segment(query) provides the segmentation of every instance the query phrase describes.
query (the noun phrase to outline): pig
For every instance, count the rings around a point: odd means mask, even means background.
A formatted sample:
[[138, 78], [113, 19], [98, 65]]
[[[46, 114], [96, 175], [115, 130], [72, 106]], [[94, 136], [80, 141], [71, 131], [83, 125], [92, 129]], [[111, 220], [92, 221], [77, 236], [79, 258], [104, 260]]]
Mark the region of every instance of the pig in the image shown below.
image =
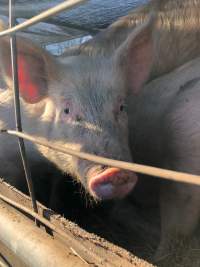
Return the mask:
[[[199, 76], [197, 67], [187, 73], [187, 67], [183, 67], [184, 71], [183, 77], [181, 71], [177, 71], [163, 79], [150, 83], [144, 90], [145, 93], [138, 96], [133, 96], [134, 101], [128, 101], [130, 128], [131, 150], [135, 160], [141, 163], [182, 171], [194, 173], [199, 173], [197, 160], [199, 156], [196, 151], [192, 152], [192, 147], [198, 147], [198, 134], [192, 142], [188, 143], [193, 130], [196, 132], [196, 126], [190, 126], [190, 132], [186, 125], [193, 123], [197, 117], [198, 104], [195, 101], [194, 116], [192, 106], [188, 107], [194, 117], [190, 118], [188, 113], [187, 121], [179, 125], [178, 122], [173, 120], [173, 116], [184, 115], [183, 111], [179, 110], [179, 105], [183, 105], [183, 109], [187, 107], [184, 101], [188, 94], [192, 95], [193, 91], [191, 90], [176, 95], [182, 85], [180, 79], [188, 86], [182, 86], [186, 88], [191, 86], [190, 81]], [[150, 11], [154, 10], [158, 17], [157, 22], [153, 25], [153, 59], [150, 74], [147, 80], [149, 82], [171, 71], [187, 62], [200, 56], [200, 48], [199, 41], [200, 33], [199, 29], [200, 18], [199, 14], [200, 2], [193, 0], [170, 0], [166, 1], [152, 1], [145, 5], [133, 11], [128, 15], [120, 19], [92, 39], [81, 45], [66, 51], [65, 55], [88, 55], [93, 56], [100, 55], [112, 58], [116, 50], [132, 31], [136, 27], [146, 20]], [[183, 236], [189, 236], [192, 231], [195, 227], [199, 218], [199, 187], [163, 182], [160, 189], [161, 222], [161, 241], [155, 257], [157, 259], [167, 254], [175, 232]], [[163, 113], [170, 108], [168, 116]], [[183, 143], [187, 148], [187, 154], [183, 147]], [[184, 133], [182, 133], [181, 127], [184, 127]], [[180, 158], [176, 164], [176, 157]], [[169, 107], [172, 101], [174, 106]], [[182, 226], [178, 227], [181, 221]], [[161, 130], [164, 134], [159, 134]], [[187, 199], [189, 203], [185, 203]]]
[[157, 22], [153, 25], [154, 29], [151, 29], [155, 32], [154, 37], [153, 62], [150, 74], [148, 78], [148, 81], [167, 73], [200, 55], [200, 46], [199, 42], [200, 34], [200, 17], [199, 13], [200, 5], [200, 0], [154, 0], [133, 10], [126, 16], [119, 19], [108, 27], [107, 29], [103, 30], [92, 39], [79, 46], [67, 49], [63, 56], [66, 55], [76, 55], [80, 54], [93, 55], [112, 56], [117, 47], [119, 47], [131, 32], [136, 27], [145, 21], [151, 12], [156, 13], [158, 17]]
[[[32, 42], [19, 36], [17, 38], [18, 75], [22, 114], [23, 131], [61, 146], [102, 156], [131, 162], [132, 158], [128, 143], [128, 119], [125, 105], [129, 90], [138, 91], [147, 78], [152, 64], [153, 33], [151, 29], [156, 19], [152, 17], [143, 24], [138, 26], [120, 46], [113, 55], [112, 59], [100, 56], [79, 55], [56, 59]], [[137, 181], [137, 177], [135, 173], [97, 164], [55, 151], [41, 145], [26, 143], [30, 164], [42, 163], [43, 157], [55, 164], [60, 170], [73, 176], [79, 181], [94, 199], [99, 200], [122, 198], [132, 191]], [[14, 128], [12, 86], [9, 40], [5, 38], [0, 38], [0, 68], [2, 87], [0, 95], [0, 129]], [[3, 167], [0, 171], [0, 175], [4, 177], [14, 185], [20, 184], [23, 173], [16, 139], [2, 134], [0, 138], [0, 145], [1, 149], [0, 158]], [[127, 86], [128, 80], [132, 85]]]
[[[130, 120], [129, 122], [130, 136], [130, 145], [135, 157], [135, 160], [141, 163], [183, 172], [200, 175], [200, 120], [199, 116], [200, 112], [200, 57], [187, 63], [170, 73], [156, 79], [147, 84], [138, 95], [129, 96], [128, 112]], [[165, 181], [160, 182], [160, 202], [161, 224], [161, 239], [160, 244], [155, 256], [157, 260], [164, 256], [174, 252], [169, 250], [173, 247], [173, 241], [191, 236], [198, 223], [200, 216], [200, 187], [195, 185]], [[178, 249], [175, 246], [174, 250]]]

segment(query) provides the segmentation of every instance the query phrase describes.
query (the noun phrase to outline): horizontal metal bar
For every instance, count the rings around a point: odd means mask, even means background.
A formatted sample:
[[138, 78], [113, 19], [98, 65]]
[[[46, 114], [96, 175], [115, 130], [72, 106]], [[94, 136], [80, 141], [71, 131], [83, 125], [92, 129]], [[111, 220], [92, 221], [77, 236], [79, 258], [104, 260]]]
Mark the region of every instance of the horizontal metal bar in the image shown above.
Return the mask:
[[[76, 265], [81, 267], [89, 265], [84, 262], [71, 253], [70, 247], [64, 247], [60, 241], [54, 239], [43, 230], [34, 226], [32, 222], [27, 218], [23, 216], [16, 210], [11, 207], [2, 201], [0, 201], [0, 240], [10, 251], [15, 253], [20, 260], [27, 266], [38, 267], [38, 266], [43, 267], [58, 267], [56, 266], [62, 267], [67, 266], [72, 267]], [[80, 246], [82, 246], [86, 251], [86, 248], [79, 241]], [[67, 238], [69, 239], [69, 237], [66, 233]]]
[[[49, 221], [39, 214], [34, 212], [34, 211], [14, 201], [7, 197], [6, 197], [0, 193], [0, 199], [23, 212], [31, 216], [41, 223], [46, 226], [54, 232], [63, 237], [68, 244], [68, 248], [69, 248], [75, 251], [77, 250], [79, 254], [79, 258], [81, 258], [83, 262], [83, 263], [90, 262], [94, 262], [97, 264], [94, 266], [105, 267], [111, 267], [116, 266], [109, 263], [111, 262], [107, 262], [106, 264], [102, 261], [102, 257], [92, 250], [88, 250], [87, 243], [85, 244], [81, 241], [75, 238], [70, 234], [72, 233], [66, 234], [68, 233], [64, 231]], [[0, 214], [0, 217], [5, 215]], [[13, 229], [13, 231], [18, 231], [15, 229]], [[0, 230], [1, 228], [1, 222], [0, 224]], [[38, 229], [36, 227], [32, 229]], [[49, 255], [44, 256], [47, 258], [48, 256]], [[19, 221], [20, 221], [21, 224], [21, 218]], [[42, 266], [40, 265], [35, 265], [38, 266]], [[0, 206], [1, 208], [1, 204], [0, 202]], [[0, 238], [1, 241], [2, 239], [3, 238]], [[33, 241], [33, 245], [34, 247], [34, 243]], [[12, 240], [10, 241], [13, 241], [13, 237]], [[59, 257], [58, 255], [55, 256]], [[32, 234], [31, 237], [32, 239]], [[59, 266], [61, 265], [56, 265]], [[1, 233], [0, 236], [1, 237]]]
[[127, 170], [156, 177], [174, 181], [179, 182], [183, 182], [189, 184], [200, 185], [200, 176], [186, 173], [173, 171], [160, 168], [154, 167], [138, 164], [115, 160], [90, 154], [88, 153], [80, 152], [67, 148], [63, 148], [62, 146], [54, 145], [52, 143], [44, 141], [39, 138], [36, 138], [27, 134], [19, 132], [12, 130], [7, 130], [3, 129], [5, 130], [0, 130], [0, 132], [23, 138], [37, 144], [48, 147], [49, 148], [60, 152], [74, 156], [100, 164], [109, 166], [116, 167]]
[[24, 29], [28, 27], [44, 20], [62, 11], [71, 9], [78, 5], [80, 5], [88, 1], [89, 0], [67, 0], [69, 1], [64, 1], [64, 2], [39, 14], [16, 26], [4, 31], [0, 32], [0, 37], [2, 37], [9, 34], [12, 34], [20, 30]]
[[49, 221], [39, 214], [28, 208], [20, 204], [15, 201], [11, 200], [10, 198], [6, 197], [0, 193], [0, 199], [4, 200], [6, 202], [16, 208], [22, 211], [36, 219], [53, 231], [61, 235], [65, 238], [69, 238], [67, 234], [63, 231], [59, 229]]

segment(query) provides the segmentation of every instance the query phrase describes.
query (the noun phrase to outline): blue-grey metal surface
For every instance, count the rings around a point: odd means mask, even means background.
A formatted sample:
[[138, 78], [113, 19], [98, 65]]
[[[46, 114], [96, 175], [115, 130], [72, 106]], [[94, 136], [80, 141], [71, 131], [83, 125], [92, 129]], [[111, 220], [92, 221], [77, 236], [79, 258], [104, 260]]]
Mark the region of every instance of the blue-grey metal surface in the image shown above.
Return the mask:
[[[90, 0], [86, 4], [68, 12], [63, 12], [48, 20], [57, 23], [67, 25], [71, 24], [74, 25], [79, 25], [84, 28], [102, 28], [106, 27], [119, 17], [125, 15], [132, 9], [139, 5], [144, 3], [149, 0]], [[28, 18], [39, 13], [40, 12], [57, 4], [62, 2], [62, 0], [42, 0], [44, 1], [36, 0], [32, 1], [28, 0], [17, 0], [16, 3], [16, 16], [21, 17]], [[6, 0], [0, 0], [0, 14], [6, 14], [6, 8], [8, 1]]]

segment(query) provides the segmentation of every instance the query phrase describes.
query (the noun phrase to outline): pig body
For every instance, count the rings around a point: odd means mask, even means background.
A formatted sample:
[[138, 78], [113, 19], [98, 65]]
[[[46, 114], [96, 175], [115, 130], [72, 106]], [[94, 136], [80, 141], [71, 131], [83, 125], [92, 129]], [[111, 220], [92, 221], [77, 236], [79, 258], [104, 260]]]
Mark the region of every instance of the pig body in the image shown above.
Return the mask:
[[154, 12], [157, 16], [157, 23], [153, 24], [154, 39], [153, 62], [151, 72], [148, 81], [167, 73], [200, 55], [200, 46], [199, 42], [200, 34], [200, 18], [199, 14], [200, 2], [199, 0], [155, 0], [135, 9], [126, 16], [121, 18], [115, 22], [109, 27], [98, 34], [92, 39], [78, 47], [66, 51], [66, 55], [73, 54], [104, 55], [108, 57], [113, 54], [116, 49], [127, 37], [133, 30], [136, 27], [145, 21], [151, 12]]
[[[199, 117], [200, 111], [200, 77], [199, 73], [200, 63], [200, 58], [197, 58], [169, 74], [155, 80], [146, 85], [137, 96], [130, 98], [129, 112], [130, 116], [130, 131], [131, 147], [135, 157], [136, 161], [150, 165], [200, 175], [200, 121]], [[173, 247], [172, 243], [177, 238], [190, 236], [198, 223], [200, 215], [200, 187], [195, 185], [187, 185], [189, 184], [161, 181], [160, 186], [161, 229], [161, 241], [156, 255], [157, 259], [164, 255], [168, 255], [169, 250]]]

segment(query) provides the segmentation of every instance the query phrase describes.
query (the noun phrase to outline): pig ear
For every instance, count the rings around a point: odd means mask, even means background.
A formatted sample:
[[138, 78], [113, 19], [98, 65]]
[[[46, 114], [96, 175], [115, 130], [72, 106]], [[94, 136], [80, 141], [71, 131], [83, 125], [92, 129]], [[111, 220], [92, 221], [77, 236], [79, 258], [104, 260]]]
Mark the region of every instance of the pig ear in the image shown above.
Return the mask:
[[124, 80], [130, 90], [135, 93], [139, 91], [143, 84], [148, 78], [151, 69], [153, 58], [153, 30], [155, 22], [155, 16], [153, 13], [146, 22], [134, 29], [128, 38], [122, 44], [115, 53], [114, 58], [118, 71], [123, 74]]
[[[53, 65], [53, 60], [49, 54], [34, 44], [29, 40], [17, 36], [17, 51], [18, 71], [18, 75], [20, 95], [26, 102], [32, 104], [36, 103], [40, 101], [47, 96], [48, 86], [48, 77], [50, 76], [49, 72], [54, 72], [51, 69]], [[11, 67], [10, 46], [9, 40], [6, 38], [0, 39], [0, 61], [3, 74], [8, 85], [11, 85], [12, 73]]]

